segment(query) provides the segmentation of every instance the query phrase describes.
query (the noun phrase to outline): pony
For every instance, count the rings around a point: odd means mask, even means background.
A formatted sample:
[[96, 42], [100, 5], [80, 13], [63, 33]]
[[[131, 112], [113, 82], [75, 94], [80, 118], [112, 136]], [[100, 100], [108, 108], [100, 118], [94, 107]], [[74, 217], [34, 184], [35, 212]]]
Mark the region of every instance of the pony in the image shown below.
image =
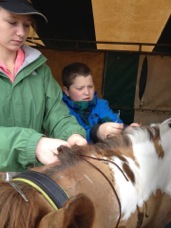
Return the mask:
[[[154, 123], [149, 126], [127, 127], [122, 134], [110, 137], [103, 141], [92, 145], [67, 147], [63, 146], [59, 147], [59, 162], [49, 165], [33, 168], [32, 171], [44, 174], [49, 177], [63, 189], [67, 193], [68, 197], [62, 207], [56, 210], [42, 194], [40, 191], [24, 182], [20, 181], [0, 182], [0, 223], [1, 228], [51, 228], [55, 227], [60, 228], [111, 228], [118, 227], [135, 228], [147, 227], [164, 228], [171, 220], [171, 150], [171, 118], [159, 123]], [[26, 196], [27, 200], [18, 192], [14, 186], [14, 182], [19, 190]]]

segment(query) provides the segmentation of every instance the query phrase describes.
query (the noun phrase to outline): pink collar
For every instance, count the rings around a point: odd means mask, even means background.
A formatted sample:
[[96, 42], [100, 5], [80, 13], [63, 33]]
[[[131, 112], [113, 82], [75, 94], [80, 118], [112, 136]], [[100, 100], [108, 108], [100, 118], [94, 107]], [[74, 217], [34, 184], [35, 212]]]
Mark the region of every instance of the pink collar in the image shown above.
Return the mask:
[[1, 63], [0, 64], [0, 69], [8, 76], [12, 83], [13, 81], [14, 83], [14, 80], [19, 69], [22, 65], [24, 61], [25, 55], [24, 56], [24, 51], [20, 48], [17, 53], [17, 54], [14, 67], [14, 72], [10, 72], [7, 68], [5, 64]]

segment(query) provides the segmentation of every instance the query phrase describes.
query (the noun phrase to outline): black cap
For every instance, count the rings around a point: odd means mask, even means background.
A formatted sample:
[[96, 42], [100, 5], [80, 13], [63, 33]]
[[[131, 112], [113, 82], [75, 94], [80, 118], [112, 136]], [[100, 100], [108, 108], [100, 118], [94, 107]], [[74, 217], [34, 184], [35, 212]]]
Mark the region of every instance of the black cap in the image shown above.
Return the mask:
[[15, 14], [28, 15], [34, 15], [39, 16], [45, 20], [46, 22], [48, 21], [46, 17], [43, 14], [36, 10], [30, 2], [26, 0], [0, 0], [0, 7], [1, 7]]

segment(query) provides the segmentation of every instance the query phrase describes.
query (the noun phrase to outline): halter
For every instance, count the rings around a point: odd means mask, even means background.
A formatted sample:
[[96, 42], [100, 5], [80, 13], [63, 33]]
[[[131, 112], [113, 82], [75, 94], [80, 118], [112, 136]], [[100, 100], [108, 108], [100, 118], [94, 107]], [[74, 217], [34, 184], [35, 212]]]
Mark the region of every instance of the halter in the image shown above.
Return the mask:
[[61, 208], [67, 199], [69, 198], [66, 192], [54, 181], [46, 175], [35, 171], [28, 171], [21, 173], [11, 180], [10, 185], [16, 189], [26, 201], [28, 201], [24, 194], [22, 192], [16, 184], [13, 183], [15, 182], [22, 182], [26, 183], [39, 191], [47, 200], [53, 208], [57, 210], [57, 209]]
[[[18, 186], [16, 182], [23, 182], [31, 186], [40, 192], [54, 209], [56, 210], [62, 207], [66, 200], [69, 198], [66, 192], [54, 181], [45, 174], [30, 170], [20, 173], [12, 179], [9, 183], [23, 198], [27, 203], [29, 201], [26, 196]], [[86, 155], [78, 154], [78, 156], [81, 156], [84, 161], [88, 163], [99, 172], [101, 173], [108, 182], [114, 193], [118, 202], [119, 208], [119, 217], [117, 222], [116, 227], [117, 228], [120, 222], [121, 218], [121, 205], [120, 200], [116, 191], [113, 185], [109, 179], [99, 168], [89, 161], [84, 158], [90, 158], [90, 159], [102, 161], [114, 164], [121, 172], [127, 181], [129, 181], [128, 179], [121, 168], [113, 161], [106, 159], [88, 156]]]
[[[47, 200], [53, 208], [57, 210], [57, 209], [61, 208], [67, 199], [69, 198], [66, 192], [54, 181], [45, 174], [30, 170], [25, 172], [21, 173], [12, 179], [13, 180], [8, 183], [23, 197], [26, 202], [28, 201], [27, 197], [25, 195], [17, 185], [16, 182], [22, 182], [26, 183], [39, 191]], [[117, 221], [116, 228], [118, 227], [120, 222], [122, 213], [121, 204], [119, 197], [112, 183], [109, 179], [106, 174], [105, 174], [95, 165], [86, 159], [85, 158], [111, 163], [115, 165], [120, 171], [123, 175], [127, 182], [129, 180], [123, 171], [114, 161], [102, 158], [87, 156], [89, 155], [76, 154], [81, 157], [82, 157], [82, 159], [94, 168], [100, 173], [102, 174], [107, 181], [112, 189], [117, 200], [119, 208], [119, 216]], [[140, 218], [139, 217], [137, 222], [139, 222]]]

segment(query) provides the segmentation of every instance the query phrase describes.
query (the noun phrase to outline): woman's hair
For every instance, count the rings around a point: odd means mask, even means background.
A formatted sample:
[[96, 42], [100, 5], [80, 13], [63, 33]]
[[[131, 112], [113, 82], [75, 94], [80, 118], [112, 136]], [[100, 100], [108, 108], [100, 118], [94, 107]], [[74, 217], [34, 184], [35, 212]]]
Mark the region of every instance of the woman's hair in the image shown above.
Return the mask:
[[63, 68], [62, 75], [62, 80], [63, 86], [65, 86], [68, 90], [69, 88], [73, 83], [73, 80], [78, 76], [85, 76], [85, 77], [89, 75], [91, 75], [91, 71], [89, 67], [85, 64], [84, 63], [76, 62], [77, 63], [73, 63], [68, 65]]

